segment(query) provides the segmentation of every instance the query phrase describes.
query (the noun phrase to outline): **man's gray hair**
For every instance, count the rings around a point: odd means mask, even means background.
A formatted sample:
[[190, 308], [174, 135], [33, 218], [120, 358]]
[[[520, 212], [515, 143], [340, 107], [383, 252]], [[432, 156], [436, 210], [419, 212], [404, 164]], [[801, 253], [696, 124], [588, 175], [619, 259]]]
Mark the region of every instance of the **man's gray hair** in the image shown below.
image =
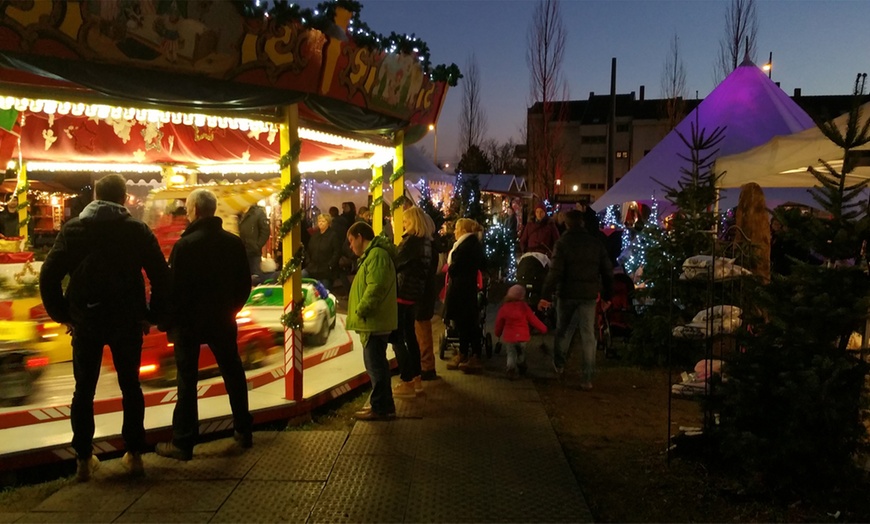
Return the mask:
[[192, 202], [193, 206], [196, 211], [196, 216], [200, 218], [211, 217], [215, 215], [217, 204], [216, 196], [210, 190], [200, 188], [191, 192], [187, 198], [188, 202]]

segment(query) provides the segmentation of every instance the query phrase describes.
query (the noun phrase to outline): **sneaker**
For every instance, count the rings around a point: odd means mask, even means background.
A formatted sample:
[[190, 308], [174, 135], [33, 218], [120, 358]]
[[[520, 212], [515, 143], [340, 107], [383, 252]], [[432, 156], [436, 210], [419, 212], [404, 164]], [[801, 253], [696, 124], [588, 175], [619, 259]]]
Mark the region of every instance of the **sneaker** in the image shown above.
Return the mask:
[[89, 458], [83, 459], [77, 459], [76, 480], [80, 482], [88, 482], [92, 477], [94, 472], [99, 469], [100, 463], [99, 459], [95, 455], [91, 455]]
[[512, 381], [517, 379], [518, 377], [518, 372], [516, 368], [508, 368], [506, 371], [506, 375], [508, 379]]
[[252, 433], [242, 433], [235, 431], [233, 437], [234, 441], [243, 449], [249, 449], [253, 447], [253, 442]]
[[131, 475], [131, 476], [138, 477], [145, 476], [144, 467], [140, 452], [126, 452], [122, 458], [122, 463]]
[[581, 383], [580, 387], [581, 387], [582, 390], [587, 391], [588, 391], [594, 388], [591, 382], [586, 381], [586, 382]]
[[526, 375], [528, 368], [527, 364], [525, 362], [521, 363], [518, 363], [517, 367], [520, 376], [523, 377]]
[[468, 357], [466, 357], [460, 354], [456, 354], [452, 359], [447, 362], [446, 366], [448, 370], [455, 370], [460, 369], [460, 366], [467, 361]]
[[191, 461], [193, 455], [192, 450], [188, 451], [178, 447], [172, 442], [161, 442], [156, 445], [155, 450], [156, 453], [161, 456], [181, 461]]
[[415, 398], [416, 394], [414, 385], [413, 381], [407, 382], [401, 381], [392, 389], [392, 394], [394, 398], [407, 399]]
[[424, 370], [421, 374], [421, 379], [424, 381], [430, 381], [437, 380], [438, 376], [435, 370]]
[[415, 393], [418, 395], [424, 394], [424, 390], [422, 382], [422, 377], [419, 375], [414, 378], [412, 383], [414, 388]]
[[459, 367], [460, 370], [467, 374], [473, 374], [481, 372], [482, 366], [479, 357], [473, 355], [468, 358], [466, 362], [460, 364]]

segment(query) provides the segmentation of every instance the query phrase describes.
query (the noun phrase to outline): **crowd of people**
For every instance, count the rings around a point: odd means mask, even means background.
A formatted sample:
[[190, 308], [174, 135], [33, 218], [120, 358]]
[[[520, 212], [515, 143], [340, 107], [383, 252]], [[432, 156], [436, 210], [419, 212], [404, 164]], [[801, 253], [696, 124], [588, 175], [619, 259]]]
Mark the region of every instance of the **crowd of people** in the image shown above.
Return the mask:
[[[183, 204], [186, 226], [166, 259], [152, 230], [126, 210], [126, 179], [112, 174], [95, 183], [96, 198], [62, 227], [40, 271], [40, 292], [48, 315], [68, 327], [72, 340], [75, 387], [70, 414], [79, 481], [87, 481], [99, 464], [91, 449], [94, 433], [94, 397], [105, 345], [112, 354], [123, 399], [122, 435], [127, 449], [122, 461], [134, 476], [144, 474], [141, 454], [145, 449], [144, 398], [138, 376], [144, 335], [156, 326], [173, 343], [177, 376], [177, 400], [172, 418], [173, 438], [156, 446], [157, 454], [182, 461], [191, 460], [198, 437], [197, 384], [200, 346], [207, 343], [214, 355], [227, 390], [237, 444], [245, 449], [253, 445], [246, 379], [238, 351], [236, 315], [243, 306], [262, 269], [259, 256], [268, 238], [268, 219], [260, 206], [253, 206], [241, 217], [238, 237], [224, 230], [221, 218], [216, 216], [217, 198], [207, 189], [194, 189]], [[444, 281], [442, 318], [458, 331], [458, 352], [447, 364], [447, 369], [477, 374], [481, 369], [482, 336], [477, 297], [488, 265], [482, 242], [483, 226], [470, 218], [462, 218], [437, 232], [433, 218], [409, 201], [404, 204], [401, 239], [396, 246], [386, 235], [375, 236], [367, 209], [357, 210], [351, 202], [316, 217], [316, 227], [308, 240], [304, 274], [345, 288], [348, 295], [347, 329], [357, 332], [363, 347], [363, 360], [373, 388], [368, 404], [354, 416], [360, 420], [389, 420], [395, 416], [395, 398], [413, 398], [423, 392], [423, 382], [437, 379], [432, 328], [439, 292]], [[580, 211], [567, 212], [563, 235], [539, 207], [534, 223], [526, 225], [517, 241], [523, 250], [548, 252], [553, 259], [538, 309], [549, 308], [555, 294], [557, 316], [554, 367], [560, 373], [567, 357], [567, 344], [579, 324], [583, 344], [585, 388], [594, 372], [594, 335], [591, 339], [590, 312], [600, 287], [606, 300], [612, 271], [604, 247], [584, 227]], [[529, 309], [522, 286], [512, 287], [496, 320], [496, 332], [508, 345], [508, 375], [524, 374], [524, 344], [529, 340], [529, 326], [545, 333], [546, 329]], [[393, 388], [385, 349], [392, 344], [399, 368], [399, 382]], [[149, 293], [142, 272], [148, 277]]]

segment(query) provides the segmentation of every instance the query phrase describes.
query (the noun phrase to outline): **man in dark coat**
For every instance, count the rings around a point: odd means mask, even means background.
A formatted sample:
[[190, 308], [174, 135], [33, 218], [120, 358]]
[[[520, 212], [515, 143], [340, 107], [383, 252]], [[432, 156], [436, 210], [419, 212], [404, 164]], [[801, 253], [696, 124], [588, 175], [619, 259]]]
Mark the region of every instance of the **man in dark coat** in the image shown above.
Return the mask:
[[245, 213], [242, 217], [239, 223], [239, 235], [243, 242], [245, 248], [250, 270], [250, 275], [258, 277], [258, 282], [262, 284], [263, 274], [261, 267], [262, 259], [262, 250], [270, 235], [270, 230], [269, 221], [264, 209], [260, 206], [254, 203]]
[[[104, 345], [110, 347], [123, 399], [123, 436], [127, 452], [122, 460], [132, 473], [140, 475], [143, 471], [140, 453], [145, 449], [144, 400], [139, 380], [144, 323], [147, 319], [156, 324], [165, 309], [169, 290], [169, 272], [156, 238], [146, 224], [132, 218], [123, 204], [126, 199], [126, 180], [119, 175], [108, 175], [96, 183], [96, 200], [87, 205], [78, 216], [64, 224], [40, 271], [40, 291], [46, 311], [53, 320], [68, 325], [72, 334], [73, 368], [75, 387], [70, 412], [73, 434], [72, 445], [77, 455], [77, 476], [80, 481], [87, 481], [100, 462], [92, 454], [92, 442], [95, 429], [93, 402], [101, 367]], [[150, 282], [151, 294], [150, 309], [146, 299], [143, 268]], [[68, 274], [69, 282], [64, 296], [62, 281]]]
[[158, 443], [156, 450], [157, 454], [179, 460], [191, 460], [198, 435], [197, 387], [200, 344], [208, 344], [216, 360], [227, 391], [232, 412], [236, 440], [244, 449], [252, 446], [252, 417], [249, 411], [246, 378], [238, 352], [236, 315], [244, 305], [250, 293], [251, 285], [245, 249], [240, 239], [222, 228], [222, 220], [214, 215], [217, 204], [215, 194], [205, 189], [196, 189], [188, 196], [186, 207], [190, 224], [174, 247], [170, 256], [170, 265], [173, 281], [171, 312], [167, 333], [175, 343], [175, 356], [177, 368], [177, 400], [173, 416], [173, 438], [171, 442]]
[[568, 350], [575, 331], [579, 326], [584, 364], [581, 387], [586, 390], [593, 388], [591, 380], [595, 370], [596, 345], [595, 334], [595, 312], [596, 300], [600, 291], [604, 309], [608, 307], [612, 294], [613, 270], [605, 246], [585, 228], [582, 211], [572, 210], [565, 215], [567, 231], [556, 243], [549, 270], [543, 286], [542, 297], [538, 305], [539, 309], [547, 309], [556, 295], [557, 322], [553, 355], [556, 374], [561, 378], [568, 355]]

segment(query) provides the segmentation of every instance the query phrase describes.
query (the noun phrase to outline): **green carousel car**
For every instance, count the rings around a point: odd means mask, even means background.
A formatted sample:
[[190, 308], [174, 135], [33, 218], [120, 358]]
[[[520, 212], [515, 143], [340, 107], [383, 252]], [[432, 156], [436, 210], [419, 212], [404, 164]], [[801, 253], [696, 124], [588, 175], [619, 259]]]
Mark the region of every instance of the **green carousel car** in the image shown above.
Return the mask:
[[[336, 325], [336, 298], [318, 279], [302, 278], [302, 290], [304, 305], [302, 316], [303, 320], [303, 333], [309, 340], [312, 345], [322, 345], [327, 342], [330, 332]], [[281, 323], [284, 303], [282, 285], [266, 284], [253, 288], [244, 308], [237, 314], [237, 323], [242, 324], [250, 322], [270, 329], [283, 346], [284, 327]]]

